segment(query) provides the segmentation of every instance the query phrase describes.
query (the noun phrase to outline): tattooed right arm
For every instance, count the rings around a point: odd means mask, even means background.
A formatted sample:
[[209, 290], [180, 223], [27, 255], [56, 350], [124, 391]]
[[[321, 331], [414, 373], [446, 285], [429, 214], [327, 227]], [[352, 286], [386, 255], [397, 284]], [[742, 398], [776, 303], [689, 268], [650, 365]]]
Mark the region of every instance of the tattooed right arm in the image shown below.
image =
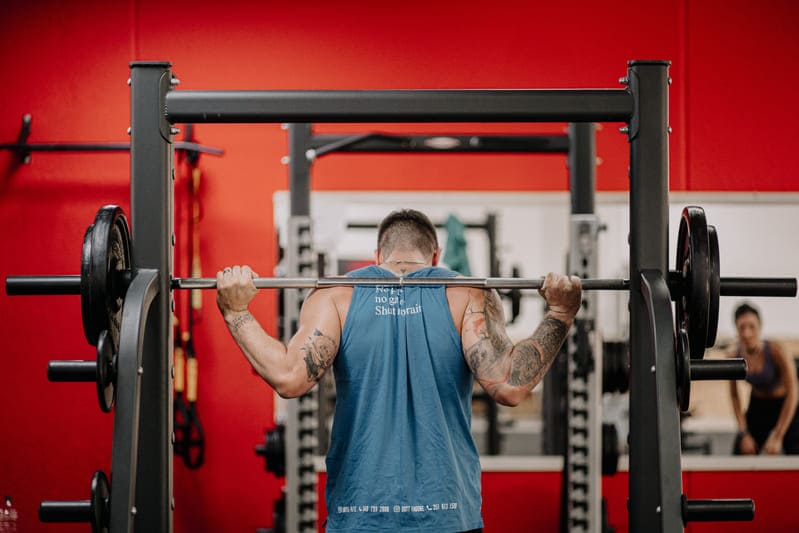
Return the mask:
[[337, 353], [340, 339], [340, 321], [333, 296], [335, 289], [323, 289], [312, 292], [304, 301], [297, 332], [287, 345], [268, 335], [248, 310], [224, 313], [225, 321], [232, 336], [255, 371], [281, 396], [287, 398], [300, 396], [312, 388], [332, 364]]
[[562, 284], [564, 278], [553, 278], [558, 291], [552, 300], [557, 299], [558, 305], [552, 305], [539, 325], [531, 336], [513, 345], [505, 330], [505, 319], [501, 302], [496, 291], [472, 289], [462, 325], [462, 339], [466, 361], [478, 381], [488, 394], [498, 402], [507, 405], [517, 405], [542, 378], [550, 367], [567, 335], [579, 306], [580, 290]]

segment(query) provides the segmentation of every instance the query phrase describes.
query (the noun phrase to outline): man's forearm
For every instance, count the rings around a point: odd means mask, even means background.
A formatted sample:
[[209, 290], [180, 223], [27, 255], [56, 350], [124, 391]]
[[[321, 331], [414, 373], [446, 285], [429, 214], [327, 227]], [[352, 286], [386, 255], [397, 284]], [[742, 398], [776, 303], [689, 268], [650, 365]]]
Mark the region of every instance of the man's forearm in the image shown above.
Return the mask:
[[560, 318], [547, 314], [531, 336], [515, 344], [506, 356], [509, 361], [509, 367], [504, 379], [488, 389], [494, 399], [501, 404], [512, 406], [518, 405], [541, 380], [551, 366], [568, 334], [569, 329], [573, 320]]
[[291, 371], [291, 366], [287, 358], [287, 350], [285, 345], [267, 334], [254, 317], [248, 310], [225, 313], [224, 318], [229, 331], [244, 355], [254, 369], [269, 385], [278, 390], [282, 381], [285, 381], [285, 374]]
[[[505, 331], [502, 305], [497, 292], [486, 290], [472, 293], [464, 315], [462, 333], [466, 362], [480, 383], [493, 399], [504, 405], [516, 405], [528, 395], [549, 368], [565, 340], [579, 306], [579, 301], [551, 307], [532, 335], [516, 344], [512, 343]], [[567, 300], [580, 297], [578, 293], [570, 294]]]
[[511, 352], [511, 368], [507, 383], [512, 386], [532, 390], [552, 364], [565, 340], [574, 319], [562, 319], [548, 313], [536, 329], [532, 336], [515, 344]]

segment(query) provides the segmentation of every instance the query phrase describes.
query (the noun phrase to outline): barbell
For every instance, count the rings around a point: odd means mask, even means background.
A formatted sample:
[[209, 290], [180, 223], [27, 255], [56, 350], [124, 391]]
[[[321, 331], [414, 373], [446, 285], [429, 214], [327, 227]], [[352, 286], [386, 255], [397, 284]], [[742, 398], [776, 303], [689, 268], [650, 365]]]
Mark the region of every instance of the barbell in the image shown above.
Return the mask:
[[[470, 287], [488, 289], [506, 289], [537, 290], [543, 287], [544, 278], [523, 278], [493, 277], [489, 278], [469, 277], [448, 278], [444, 277], [412, 278], [405, 277], [387, 278], [332, 277], [315, 278], [298, 277], [257, 277], [252, 279], [255, 287], [261, 289], [315, 289], [345, 286], [374, 286], [401, 287], [424, 286]], [[11, 295], [81, 295], [82, 278], [78, 275], [35, 275], [31, 276], [7, 276], [6, 281], [6, 294]], [[788, 277], [780, 278], [720, 277], [720, 296], [770, 296], [789, 297], [796, 296], [797, 279]], [[598, 278], [585, 278], [581, 280], [582, 290], [597, 291], [625, 291], [630, 289], [630, 279]], [[176, 277], [171, 280], [170, 286], [172, 290], [216, 289], [217, 279], [208, 277], [194, 278]], [[125, 285], [130, 282], [131, 271], [117, 272], [117, 285]], [[678, 272], [669, 272], [669, 286], [679, 285]]]
[[[50, 381], [96, 381], [99, 402], [103, 411], [109, 412], [114, 402], [114, 388], [121, 316], [126, 291], [133, 277], [131, 238], [126, 216], [119, 206], [109, 205], [101, 208], [84, 235], [80, 275], [54, 276], [11, 276], [6, 278], [6, 292], [10, 295], [80, 295], [84, 333], [89, 343], [97, 347], [96, 361], [52, 361], [47, 369]], [[714, 345], [718, 318], [719, 296], [797, 296], [797, 278], [720, 278], [718, 241], [714, 227], [708, 226], [702, 208], [692, 206], [683, 209], [677, 245], [677, 271], [669, 272], [667, 281], [672, 297], [676, 302], [677, 331], [684, 330], [687, 338], [683, 345], [678, 344], [680, 383], [679, 395], [681, 404], [686, 407], [690, 396], [689, 376], [699, 371], [683, 360], [690, 348], [690, 358], [702, 358], [706, 347]], [[355, 278], [351, 277], [311, 278], [259, 278], [252, 280], [257, 288], [281, 288], [314, 289], [344, 286], [386, 286], [393, 287], [456, 286], [489, 289], [536, 290], [542, 287], [544, 278], [486, 278], [466, 277], [444, 278]], [[582, 279], [584, 290], [630, 290], [630, 281], [625, 279]], [[170, 289], [216, 289], [216, 278], [172, 278]]]
[[[10, 295], [43, 295], [80, 294], [84, 332], [89, 344], [96, 345], [102, 331], [108, 330], [114, 352], [118, 346], [119, 326], [125, 291], [133, 275], [131, 268], [131, 239], [126, 216], [118, 206], [109, 205], [101, 208], [84, 235], [80, 275], [54, 276], [10, 276], [6, 278], [6, 293]], [[701, 358], [705, 347], [713, 346], [718, 315], [718, 296], [797, 296], [797, 278], [719, 278], [718, 243], [714, 227], [707, 226], [703, 209], [694, 206], [683, 209], [677, 247], [677, 264], [680, 270], [668, 272], [668, 284], [673, 298], [677, 303], [677, 319], [689, 335], [693, 357]], [[309, 278], [259, 278], [252, 280], [257, 288], [283, 288], [314, 289], [344, 286], [384, 286], [407, 287], [423, 286], [472, 287], [487, 289], [541, 289], [544, 278], [487, 278], [467, 277], [445, 278], [355, 278], [351, 277]], [[583, 290], [629, 291], [631, 285], [628, 279], [582, 279]], [[173, 278], [170, 283], [171, 290], [216, 289], [216, 278]]]
[[[510, 289], [535, 290], [543, 287], [544, 278], [512, 278], [494, 277], [490, 278], [464, 277], [449, 278], [445, 277], [411, 278], [405, 277], [385, 278], [331, 277], [316, 278], [298, 277], [257, 277], [252, 279], [255, 287], [261, 289], [316, 289], [346, 286], [374, 286], [401, 287], [424, 286], [470, 287], [488, 289]], [[75, 275], [37, 276], [10, 276], [6, 278], [6, 291], [8, 295], [81, 295], [82, 276]], [[721, 295], [744, 296], [748, 295], [773, 296], [783, 296], [782, 291], [790, 291], [790, 283], [795, 282], [795, 278], [723, 278]], [[598, 291], [623, 291], [631, 289], [629, 279], [610, 279], [586, 278], [581, 280], [583, 290]], [[170, 289], [178, 290], [217, 289], [217, 278], [178, 278], [171, 279]], [[117, 273], [119, 286], [129, 282], [130, 271]], [[764, 294], [750, 287], [750, 283], [763, 283], [764, 290], [780, 294]], [[774, 285], [778, 282], [784, 283], [786, 287]], [[740, 283], [744, 283], [743, 288], [736, 288]]]

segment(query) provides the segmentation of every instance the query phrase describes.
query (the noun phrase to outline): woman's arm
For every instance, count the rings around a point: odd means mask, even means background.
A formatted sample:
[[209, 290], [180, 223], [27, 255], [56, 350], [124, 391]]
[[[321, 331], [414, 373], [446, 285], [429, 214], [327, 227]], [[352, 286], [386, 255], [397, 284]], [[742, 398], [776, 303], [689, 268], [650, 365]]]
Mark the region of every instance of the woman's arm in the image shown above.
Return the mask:
[[739, 432], [746, 432], [747, 428], [746, 420], [744, 416], [738, 391], [738, 385], [736, 381], [729, 381], [731, 401], [732, 401], [732, 405]]
[[786, 392], [785, 400], [782, 407], [778, 420], [769, 438], [769, 442], [773, 438], [779, 445], [779, 451], [775, 451], [773, 447], [768, 446], [772, 443], [767, 442], [764, 448], [767, 453], [780, 453], [782, 445], [782, 441], [794, 417], [799, 399], [799, 385], [797, 382], [797, 370], [794, 361], [778, 343], [770, 342], [772, 357], [774, 363], [778, 366]]
[[[753, 437], [748, 431], [746, 419], [741, 404], [738, 389], [737, 381], [729, 381], [732, 404], [735, 417], [738, 428], [739, 437], [737, 441], [737, 453], [749, 455], [753, 455], [758, 454], [757, 445]], [[735, 353], [730, 353], [727, 357], [736, 357]]]

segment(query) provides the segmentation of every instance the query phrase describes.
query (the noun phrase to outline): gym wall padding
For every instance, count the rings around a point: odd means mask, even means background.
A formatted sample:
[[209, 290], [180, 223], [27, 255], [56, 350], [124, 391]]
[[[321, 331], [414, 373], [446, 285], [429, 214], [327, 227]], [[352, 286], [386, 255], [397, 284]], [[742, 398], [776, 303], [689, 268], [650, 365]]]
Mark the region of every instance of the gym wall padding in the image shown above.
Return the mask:
[[[31, 141], [125, 141], [129, 118], [128, 61], [171, 60], [184, 89], [541, 88], [616, 87], [629, 58], [671, 58], [671, 187], [678, 191], [720, 190], [799, 191], [799, 177], [791, 159], [798, 149], [792, 126], [799, 117], [793, 93], [799, 76], [790, 66], [799, 53], [799, 6], [789, 0], [704, 2], [671, 0], [642, 3], [579, 0], [565, 4], [512, 1], [488, 4], [472, 0], [456, 2], [229, 2], [130, 0], [126, 2], [5, 1], [0, 19], [0, 142], [15, 140], [23, 113], [33, 114]], [[98, 411], [92, 385], [46, 382], [47, 360], [93, 357], [82, 335], [78, 298], [72, 296], [9, 298], [0, 294], [0, 494], [13, 496], [24, 532], [44, 530], [35, 517], [39, 500], [87, 498], [92, 471], [109, 468], [112, 417]], [[272, 524], [272, 505], [280, 486], [251, 450], [272, 421], [273, 395], [251, 372], [217, 316], [212, 292], [207, 292], [195, 342], [200, 363], [199, 406], [207, 437], [206, 466], [192, 473], [175, 461], [175, 531], [249, 531]], [[31, 165], [18, 165], [10, 152], [0, 152], [0, 275], [78, 273], [82, 235], [100, 205], [117, 202], [129, 212], [129, 159], [123, 154], [33, 154]], [[200, 125], [197, 140], [226, 149], [224, 158], [203, 156], [201, 251], [205, 276], [232, 262], [249, 262], [261, 275], [271, 275], [277, 258], [271, 203], [274, 192], [287, 187], [286, 168], [279, 163], [286, 150], [285, 133], [276, 125]], [[317, 163], [312, 187], [319, 190], [565, 190], [568, 182], [563, 156], [341, 156]], [[597, 140], [599, 190], [627, 190], [628, 145], [615, 124], [604, 124]], [[555, 523], [557, 506], [527, 499], [524, 506], [501, 511], [493, 482], [486, 483], [487, 531], [514, 531], [514, 524], [534, 513], [546, 524]], [[451, 131], [561, 133], [559, 125], [452, 125]], [[276, 332], [276, 296], [265, 290], [252, 307], [271, 334]], [[764, 484], [740, 492], [759, 500], [786, 487]], [[384, 126], [375, 129], [422, 132], [442, 131], [447, 125]], [[515, 486], [523, 494], [527, 477], [511, 475], [500, 487]], [[330, 126], [319, 131], [363, 131], [363, 126]], [[627, 494], [622, 482], [613, 498], [621, 509]], [[185, 177], [178, 177], [177, 203], [184, 199]], [[175, 274], [186, 275], [189, 267], [178, 257]], [[555, 479], [541, 483], [554, 495], [559, 488]], [[187, 242], [178, 226], [178, 256]], [[60, 531], [86, 531], [78, 526], [54, 526]]]

